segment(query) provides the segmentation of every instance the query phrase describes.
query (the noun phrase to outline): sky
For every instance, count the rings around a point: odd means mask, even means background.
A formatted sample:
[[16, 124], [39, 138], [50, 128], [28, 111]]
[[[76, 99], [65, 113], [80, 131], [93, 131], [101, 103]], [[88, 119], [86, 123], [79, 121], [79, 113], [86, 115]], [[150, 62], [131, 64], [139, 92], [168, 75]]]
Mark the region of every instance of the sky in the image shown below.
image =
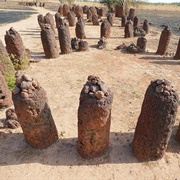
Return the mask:
[[180, 3], [180, 0], [148, 0], [145, 2], [149, 1], [147, 2], [158, 3], [160, 2], [161, 3], [171, 3], [176, 2]]

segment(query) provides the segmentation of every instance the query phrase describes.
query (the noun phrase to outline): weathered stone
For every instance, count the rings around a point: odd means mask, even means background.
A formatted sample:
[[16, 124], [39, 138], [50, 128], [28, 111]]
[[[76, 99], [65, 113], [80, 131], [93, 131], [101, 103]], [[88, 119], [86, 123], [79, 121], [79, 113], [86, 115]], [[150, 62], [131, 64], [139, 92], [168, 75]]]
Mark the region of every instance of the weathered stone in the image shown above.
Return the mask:
[[101, 24], [101, 33], [100, 37], [103, 38], [103, 37], [106, 38], [110, 38], [111, 26], [109, 22], [110, 21], [104, 20], [103, 21]]
[[[133, 141], [133, 153], [136, 158], [140, 160], [156, 160], [162, 158], [165, 153], [175, 120], [177, 112], [178, 104], [178, 96], [177, 92], [171, 93], [167, 96], [162, 92], [157, 92], [157, 86], [159, 86], [157, 83], [158, 79], [154, 81], [152, 81], [148, 88], [147, 88], [142, 106], [141, 111], [137, 124]], [[170, 86], [169, 91], [167, 92], [172, 92], [173, 88], [167, 80], [164, 80], [163, 83], [164, 86]]]
[[170, 28], [167, 26], [166, 26], [162, 32], [160, 38], [158, 48], [156, 53], [160, 55], [162, 55], [166, 54], [168, 46], [169, 45], [172, 32]]
[[71, 11], [67, 13], [67, 19], [69, 23], [69, 26], [73, 27], [74, 25], [75, 27], [75, 15], [73, 11]]
[[41, 39], [45, 55], [46, 58], [55, 58], [59, 57], [59, 49], [56, 43], [55, 35], [52, 29], [47, 26], [47, 27], [44, 28], [41, 32]]
[[12, 95], [15, 108], [15, 111], [17, 115], [18, 120], [21, 125], [23, 132], [23, 133], [28, 144], [35, 148], [46, 148], [56, 141], [58, 139], [58, 135], [51, 112], [51, 111], [48, 105], [45, 91], [40, 85], [38, 89], [34, 89], [31, 94], [26, 93], [29, 95], [26, 97], [22, 97], [21, 95], [23, 91], [18, 94], [14, 94]]
[[55, 15], [56, 28], [58, 28], [62, 21], [61, 14], [57, 12]]
[[178, 129], [176, 134], [175, 138], [180, 144], [180, 125], [179, 123]]
[[63, 6], [61, 4], [58, 9], [58, 13], [63, 16]]
[[77, 15], [81, 14], [82, 16], [83, 14], [83, 10], [81, 6], [77, 5], [76, 5], [74, 9], [74, 12], [77, 18]]
[[11, 106], [12, 104], [12, 99], [10, 90], [9, 90], [4, 77], [2, 73], [1, 72], [0, 70], [0, 83], [1, 81], [0, 86], [0, 109]]
[[67, 13], [70, 12], [70, 7], [66, 4], [64, 4], [63, 7], [63, 16], [67, 16]]
[[125, 35], [124, 37], [126, 38], [130, 38], [134, 36], [133, 29], [133, 23], [130, 19], [126, 24], [124, 29]]
[[137, 46], [139, 47], [144, 51], [146, 51], [146, 47], [147, 41], [145, 37], [139, 37], [137, 40]]
[[44, 16], [44, 21], [45, 23], [50, 25], [51, 28], [54, 32], [55, 34], [55, 29], [54, 20], [52, 14], [48, 13]]
[[72, 38], [71, 41], [71, 45], [72, 49], [77, 50], [79, 49], [79, 40], [76, 38]]
[[[108, 88], [109, 95], [107, 96], [102, 96], [103, 92], [102, 91], [98, 91], [94, 93], [90, 91], [89, 93], [84, 93], [84, 90], [81, 91], [79, 108], [78, 109], [78, 151], [80, 155], [84, 158], [89, 159], [101, 156], [106, 150], [109, 143], [110, 124], [111, 122], [111, 112], [113, 96], [113, 94]], [[87, 86], [89, 83], [89, 81], [87, 81]]]
[[144, 20], [143, 25], [143, 29], [146, 33], [147, 35], [149, 32], [149, 21], [148, 20]]
[[176, 53], [174, 57], [174, 59], [179, 60], [180, 58], [180, 38], [178, 44], [177, 48]]
[[87, 15], [87, 20], [88, 22], [92, 22], [92, 14], [90, 10], [88, 10]]
[[133, 22], [133, 27], [139, 27], [140, 25], [140, 19], [136, 16], [135, 15]]
[[80, 39], [85, 39], [86, 37], [84, 29], [84, 23], [82, 18], [80, 18], [76, 24], [75, 33], [76, 33], [76, 37]]
[[97, 16], [97, 11], [96, 7], [92, 6], [88, 9], [91, 11], [92, 15], [96, 14]]
[[105, 38], [101, 38], [98, 42], [97, 48], [99, 49], [103, 49], [107, 47], [106, 46], [107, 42], [106, 42]]
[[83, 7], [83, 13], [86, 14], [87, 14], [87, 13], [89, 9], [90, 8], [86, 5], [84, 6]]
[[40, 13], [37, 17], [38, 23], [41, 29], [42, 30], [44, 26], [45, 22], [44, 21], [44, 16], [41, 14]]
[[98, 17], [95, 13], [92, 17], [93, 26], [94, 25], [99, 25]]
[[144, 51], [138, 46], [137, 46], [133, 43], [131, 44], [130, 45], [126, 47], [126, 50], [131, 53], [141, 53]]
[[78, 45], [79, 47], [79, 49], [77, 50], [82, 51], [87, 51], [89, 47], [88, 46], [88, 42], [86, 41], [81, 41], [83, 40], [79, 41]]
[[115, 7], [115, 17], [122, 17], [124, 13], [124, 5], [122, 4], [117, 4]]
[[98, 12], [98, 15], [104, 17], [106, 17], [107, 12], [107, 8], [105, 7], [101, 7]]
[[147, 35], [146, 34], [146, 33], [142, 28], [136, 27], [134, 29], [134, 37], [139, 37]]
[[127, 15], [123, 15], [121, 19], [121, 26], [124, 27], [125, 27], [125, 26], [127, 22]]
[[72, 52], [71, 45], [71, 41], [69, 27], [65, 22], [62, 22], [62, 23], [58, 28], [59, 41], [61, 52], [61, 54], [68, 54]]
[[130, 19], [133, 23], [134, 18], [136, 15], [135, 9], [134, 8], [130, 8], [128, 18], [129, 21]]
[[108, 13], [107, 18], [107, 19], [109, 22], [111, 26], [113, 26], [114, 18], [114, 13]]

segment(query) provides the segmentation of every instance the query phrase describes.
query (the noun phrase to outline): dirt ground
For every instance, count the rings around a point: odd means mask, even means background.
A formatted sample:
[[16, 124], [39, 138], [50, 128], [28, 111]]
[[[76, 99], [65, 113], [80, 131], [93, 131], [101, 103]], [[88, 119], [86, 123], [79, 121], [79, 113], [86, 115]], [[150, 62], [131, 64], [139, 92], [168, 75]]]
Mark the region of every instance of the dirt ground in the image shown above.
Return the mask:
[[[161, 30], [153, 26], [150, 26], [150, 32], [147, 36], [147, 53], [135, 55], [113, 50], [119, 45], [123, 43], [128, 45], [133, 42], [136, 43], [138, 38], [124, 39], [124, 31], [120, 24], [120, 19], [116, 17], [114, 25], [111, 30], [111, 38], [107, 40], [108, 44], [106, 49], [102, 50], [98, 50], [96, 46], [100, 36], [100, 26], [94, 26], [89, 23], [86, 24], [85, 30], [87, 38], [86, 40], [89, 44], [89, 51], [83, 52], [76, 52], [66, 55], [60, 55], [60, 57], [55, 59], [45, 59], [40, 38], [40, 29], [37, 20], [37, 13], [28, 18], [28, 19], [5, 25], [0, 27], [0, 39], [4, 40], [5, 31], [13, 27], [21, 34], [25, 47], [30, 49], [32, 53], [32, 60], [39, 60], [39, 63], [31, 63], [27, 71], [32, 77], [37, 78], [41, 85], [47, 92], [48, 101], [59, 135], [59, 140], [48, 148], [43, 150], [35, 149], [31, 148], [25, 141], [21, 128], [15, 130], [0, 128], [0, 179], [33, 179], [94, 180], [124, 180], [138, 179], [150, 180], [154, 179], [159, 180], [164, 179], [171, 180], [180, 179], [180, 145], [174, 139], [180, 119], [180, 108], [178, 112], [175, 124], [166, 154], [160, 161], [139, 162], [132, 154], [132, 141], [137, 120], [140, 113], [141, 107], [145, 92], [152, 79], [164, 78], [172, 82], [176, 90], [180, 93], [180, 61], [174, 60], [170, 55], [166, 57], [155, 55], [157, 48]], [[87, 79], [89, 74], [95, 74], [101, 77], [107, 85], [114, 93], [114, 98], [113, 102], [110, 135], [110, 142], [108, 150], [102, 157], [90, 160], [82, 159], [77, 152], [77, 111], [79, 103], [80, 92]], [[179, 36], [176, 32], [172, 37], [168, 52], [176, 52]], [[44, 15], [48, 12], [55, 14], [55, 11], [51, 11], [43, 8], [34, 8], [40, 13]], [[5, 115], [5, 109], [0, 111], [0, 125], [2, 128]], [[75, 37], [75, 27], [70, 27], [71, 37]], [[169, 8], [169, 11], [177, 15], [180, 11]], [[164, 9], [165, 17], [168, 16]]]

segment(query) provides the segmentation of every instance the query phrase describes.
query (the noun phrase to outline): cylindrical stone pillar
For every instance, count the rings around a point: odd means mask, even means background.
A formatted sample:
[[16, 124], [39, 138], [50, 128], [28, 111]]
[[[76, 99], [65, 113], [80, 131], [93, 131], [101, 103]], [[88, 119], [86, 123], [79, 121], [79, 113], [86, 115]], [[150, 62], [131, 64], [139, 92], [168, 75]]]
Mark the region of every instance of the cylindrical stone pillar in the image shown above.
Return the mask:
[[88, 10], [87, 14], [87, 18], [88, 22], [92, 22], [92, 14], [90, 10]]
[[137, 40], [137, 46], [139, 47], [144, 51], [146, 51], [146, 47], [147, 41], [145, 37], [139, 37]]
[[28, 144], [35, 148], [46, 148], [56, 141], [58, 139], [58, 135], [56, 127], [52, 116], [51, 111], [48, 105], [45, 90], [41, 87], [37, 81], [37, 80], [33, 79], [26, 74], [22, 74], [18, 71], [16, 74], [16, 86], [14, 90], [13, 91], [12, 96], [15, 108], [15, 111], [17, 115], [18, 119], [23, 131], [23, 133]]
[[109, 22], [111, 26], [113, 26], [114, 18], [114, 13], [108, 13], [107, 18], [107, 19]]
[[124, 13], [124, 5], [122, 4], [117, 4], [115, 7], [115, 17], [122, 17]]
[[58, 11], [55, 15], [56, 28], [58, 28], [60, 24], [61, 20], [62, 21], [61, 15]]
[[121, 21], [121, 26], [124, 27], [125, 27], [125, 26], [127, 22], [127, 15], [123, 15]]
[[146, 33], [147, 35], [149, 32], [149, 21], [148, 20], [144, 20], [143, 25], [143, 29]]
[[162, 158], [167, 148], [168, 143], [176, 117], [178, 105], [178, 95], [171, 85], [167, 80], [163, 79], [157, 79], [159, 80], [152, 81], [148, 88], [147, 88], [146, 92], [142, 106], [141, 111], [136, 127], [133, 142], [133, 153], [136, 158], [140, 160], [156, 160]]
[[86, 37], [84, 27], [84, 23], [82, 18], [79, 18], [78, 22], [76, 23], [75, 34], [76, 32], [76, 37], [80, 39], [85, 39]]
[[178, 44], [177, 48], [176, 53], [174, 57], [174, 59], [179, 60], [180, 58], [180, 38]]
[[180, 144], [180, 125], [179, 123], [178, 129], [176, 134], [175, 138]]
[[63, 6], [61, 4], [58, 9], [58, 13], [63, 16]]
[[86, 14], [87, 14], [87, 13], [89, 9], [90, 8], [86, 5], [84, 6], [83, 7], [83, 13]]
[[45, 22], [44, 21], [44, 16], [41, 14], [40, 13], [37, 17], [38, 23], [41, 29], [42, 30], [44, 26]]
[[95, 14], [97, 15], [97, 11], [96, 7], [92, 6], [88, 9], [91, 11], [92, 15]]
[[134, 8], [130, 8], [129, 12], [128, 19], [129, 20], [133, 21], [135, 16], [136, 16], [136, 13]]
[[66, 4], [64, 4], [63, 7], [63, 16], [66, 16], [67, 14], [70, 10], [69, 6]]
[[75, 15], [73, 11], [71, 11], [67, 13], [67, 19], [69, 23], [70, 28], [71, 27], [75, 26]]
[[106, 38], [110, 38], [111, 27], [110, 23], [106, 20], [104, 20], [101, 24], [101, 33], [100, 38], [104, 38], [102, 37]]
[[88, 80], [84, 86], [84, 87], [81, 92], [80, 97], [80, 102], [78, 110], [78, 151], [81, 156], [86, 159], [89, 159], [98, 157], [102, 155], [106, 150], [109, 143], [109, 138], [111, 119], [111, 112], [113, 97], [113, 93], [108, 89], [104, 83], [99, 77], [90, 75], [88, 78]]
[[41, 39], [44, 51], [46, 58], [55, 58], [59, 57], [59, 51], [56, 42], [55, 35], [53, 31], [49, 25], [47, 23], [46, 25], [42, 31], [41, 32]]
[[93, 26], [94, 25], [99, 25], [98, 17], [95, 13], [92, 17]]
[[172, 32], [170, 28], [167, 26], [166, 26], [162, 32], [160, 38], [158, 48], [156, 53], [160, 55], [164, 55], [167, 51], [168, 45], [169, 45]]
[[58, 28], [59, 44], [60, 44], [61, 54], [68, 54], [72, 52], [71, 44], [71, 40], [70, 35], [69, 27], [65, 22], [62, 22], [62, 23]]
[[133, 23], [130, 19], [126, 24], [124, 30], [125, 34], [125, 38], [130, 38], [134, 36], [133, 29]]
[[77, 18], [77, 15], [81, 14], [82, 16], [83, 14], [83, 10], [81, 6], [77, 5], [76, 5], [74, 9], [74, 12]]
[[54, 20], [52, 14], [48, 13], [44, 16], [44, 22], [50, 25], [52, 30], [54, 31], [55, 34], [55, 29]]
[[133, 27], [136, 28], [134, 27], [139, 27], [140, 25], [140, 20], [136, 15], [134, 18]]
[[99, 10], [98, 15], [104, 17], [105, 17], [107, 12], [107, 8], [103, 7], [102, 6]]

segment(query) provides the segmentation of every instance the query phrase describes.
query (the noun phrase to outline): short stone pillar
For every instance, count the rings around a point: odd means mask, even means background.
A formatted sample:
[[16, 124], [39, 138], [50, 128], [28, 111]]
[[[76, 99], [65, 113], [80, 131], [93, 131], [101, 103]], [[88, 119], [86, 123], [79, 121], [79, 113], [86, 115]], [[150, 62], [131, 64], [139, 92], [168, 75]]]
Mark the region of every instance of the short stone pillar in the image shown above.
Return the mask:
[[101, 156], [105, 152], [107, 148], [109, 143], [109, 139], [111, 119], [111, 113], [113, 97], [113, 93], [107, 88], [105, 84], [99, 77], [90, 75], [80, 94], [80, 101], [78, 111], [78, 151], [81, 157], [88, 159], [95, 158]]
[[114, 13], [108, 13], [107, 18], [107, 19], [109, 22], [111, 26], [113, 26], [114, 18]]
[[81, 41], [83, 40], [79, 41], [78, 45], [79, 47], [79, 49], [77, 50], [82, 51], [87, 51], [89, 47], [88, 44], [88, 42], [86, 41]]
[[45, 23], [50, 25], [51, 28], [54, 32], [55, 34], [55, 29], [54, 20], [52, 14], [48, 13], [44, 16], [44, 21]]
[[79, 48], [79, 40], [75, 37], [76, 38], [72, 38], [71, 41], [71, 46], [73, 50], [78, 50]]
[[85, 39], [86, 37], [84, 27], [84, 23], [82, 18], [80, 18], [76, 24], [75, 30], [76, 36], [77, 38], [81, 39]]
[[66, 4], [64, 4], [63, 7], [63, 16], [67, 16], [67, 13], [70, 12], [70, 7]]
[[149, 32], [149, 21], [148, 20], [144, 20], [143, 25], [143, 29], [146, 33], [147, 35]]
[[77, 5], [76, 5], [74, 9], [74, 12], [77, 18], [78, 13], [79, 14], [83, 15], [83, 10], [81, 6]]
[[170, 42], [171, 34], [172, 34], [171, 27], [170, 29], [167, 25], [162, 32], [160, 38], [158, 48], [156, 53], [160, 55], [164, 55], [167, 51], [168, 46]]
[[123, 15], [121, 19], [121, 26], [124, 27], [125, 27], [125, 26], [127, 22], [127, 15]]
[[75, 26], [75, 15], [73, 11], [71, 11], [67, 13], [67, 19], [69, 23], [70, 28], [71, 27]]
[[95, 13], [92, 17], [93, 26], [94, 25], [99, 25], [98, 17]]
[[141, 26], [140, 25], [140, 19], [136, 16], [134, 17], [133, 26], [134, 28], [137, 27]]
[[136, 16], [136, 13], [134, 8], [130, 8], [129, 12], [128, 19], [129, 20], [133, 21], [135, 16]]
[[100, 39], [97, 44], [97, 48], [99, 49], [103, 49], [106, 48], [107, 43], [105, 38], [100, 38]]
[[130, 19], [126, 24], [124, 29], [125, 35], [124, 37], [126, 38], [130, 38], [134, 36], [133, 29], [133, 23]]
[[83, 7], [83, 13], [86, 14], [87, 14], [87, 13], [89, 9], [90, 8], [86, 5], [84, 6]]
[[180, 38], [178, 44], [177, 48], [176, 53], [174, 57], [174, 59], [179, 60], [180, 60]]
[[107, 12], [107, 8], [103, 7], [102, 6], [99, 10], [98, 15], [104, 17], [106, 17]]
[[0, 109], [8, 107], [12, 105], [12, 98], [10, 90], [9, 90], [4, 77], [1, 71], [0, 72]]
[[55, 35], [53, 31], [50, 26], [51, 25], [46, 24], [44, 27], [44, 28], [41, 32], [41, 39], [45, 55], [45, 57], [49, 59], [51, 58], [55, 58], [59, 57], [59, 49], [56, 43]]
[[18, 71], [15, 76], [16, 76], [16, 86], [14, 90], [13, 91], [12, 96], [15, 108], [15, 111], [17, 115], [18, 119], [23, 131], [23, 133], [28, 144], [35, 148], [46, 148], [56, 141], [58, 139], [58, 135], [56, 127], [52, 116], [51, 111], [48, 105], [46, 94], [44, 89], [39, 85], [38, 81], [32, 78], [28, 75], [26, 74], [22, 74], [22, 73]]
[[42, 30], [44, 26], [45, 22], [44, 24], [44, 16], [41, 14], [40, 13], [37, 17], [38, 23], [41, 29]]
[[146, 34], [146, 33], [143, 29], [138, 27], [134, 27], [134, 31], [133, 35], [134, 33], [134, 37], [139, 37], [147, 35]]
[[55, 19], [56, 27], [57, 29], [61, 23], [62, 20], [61, 15], [61, 14], [57, 12], [55, 15]]
[[58, 28], [59, 44], [60, 44], [61, 54], [68, 54], [72, 52], [71, 44], [71, 40], [70, 35], [69, 27], [66, 23], [66, 22], [63, 21], [62, 23]]
[[115, 7], [115, 17], [122, 17], [124, 13], [124, 5], [122, 4], [117, 4]]
[[145, 37], [139, 37], [137, 40], [137, 46], [141, 48], [144, 52], [146, 51], [146, 47], [147, 41]]
[[58, 13], [63, 16], [63, 6], [61, 4], [58, 9]]
[[176, 134], [175, 138], [180, 144], [180, 125], [179, 123], [178, 129]]
[[148, 87], [146, 91], [139, 118], [136, 127], [133, 142], [133, 153], [136, 158], [140, 160], [156, 160], [162, 158], [167, 148], [169, 140], [175, 120], [177, 112], [178, 104], [178, 95], [171, 85], [167, 80], [163, 79], [157, 79], [159, 80], [152, 81]]
[[110, 21], [104, 20], [103, 21], [101, 24], [101, 28], [100, 35], [101, 33], [100, 38], [104, 38], [102, 37], [106, 38], [110, 38], [111, 26], [109, 22]]
[[88, 9], [91, 11], [92, 15], [96, 14], [97, 16], [97, 11], [96, 7], [92, 6]]
[[92, 14], [90, 10], [88, 10], [87, 15], [87, 20], [88, 22], [92, 22]]

